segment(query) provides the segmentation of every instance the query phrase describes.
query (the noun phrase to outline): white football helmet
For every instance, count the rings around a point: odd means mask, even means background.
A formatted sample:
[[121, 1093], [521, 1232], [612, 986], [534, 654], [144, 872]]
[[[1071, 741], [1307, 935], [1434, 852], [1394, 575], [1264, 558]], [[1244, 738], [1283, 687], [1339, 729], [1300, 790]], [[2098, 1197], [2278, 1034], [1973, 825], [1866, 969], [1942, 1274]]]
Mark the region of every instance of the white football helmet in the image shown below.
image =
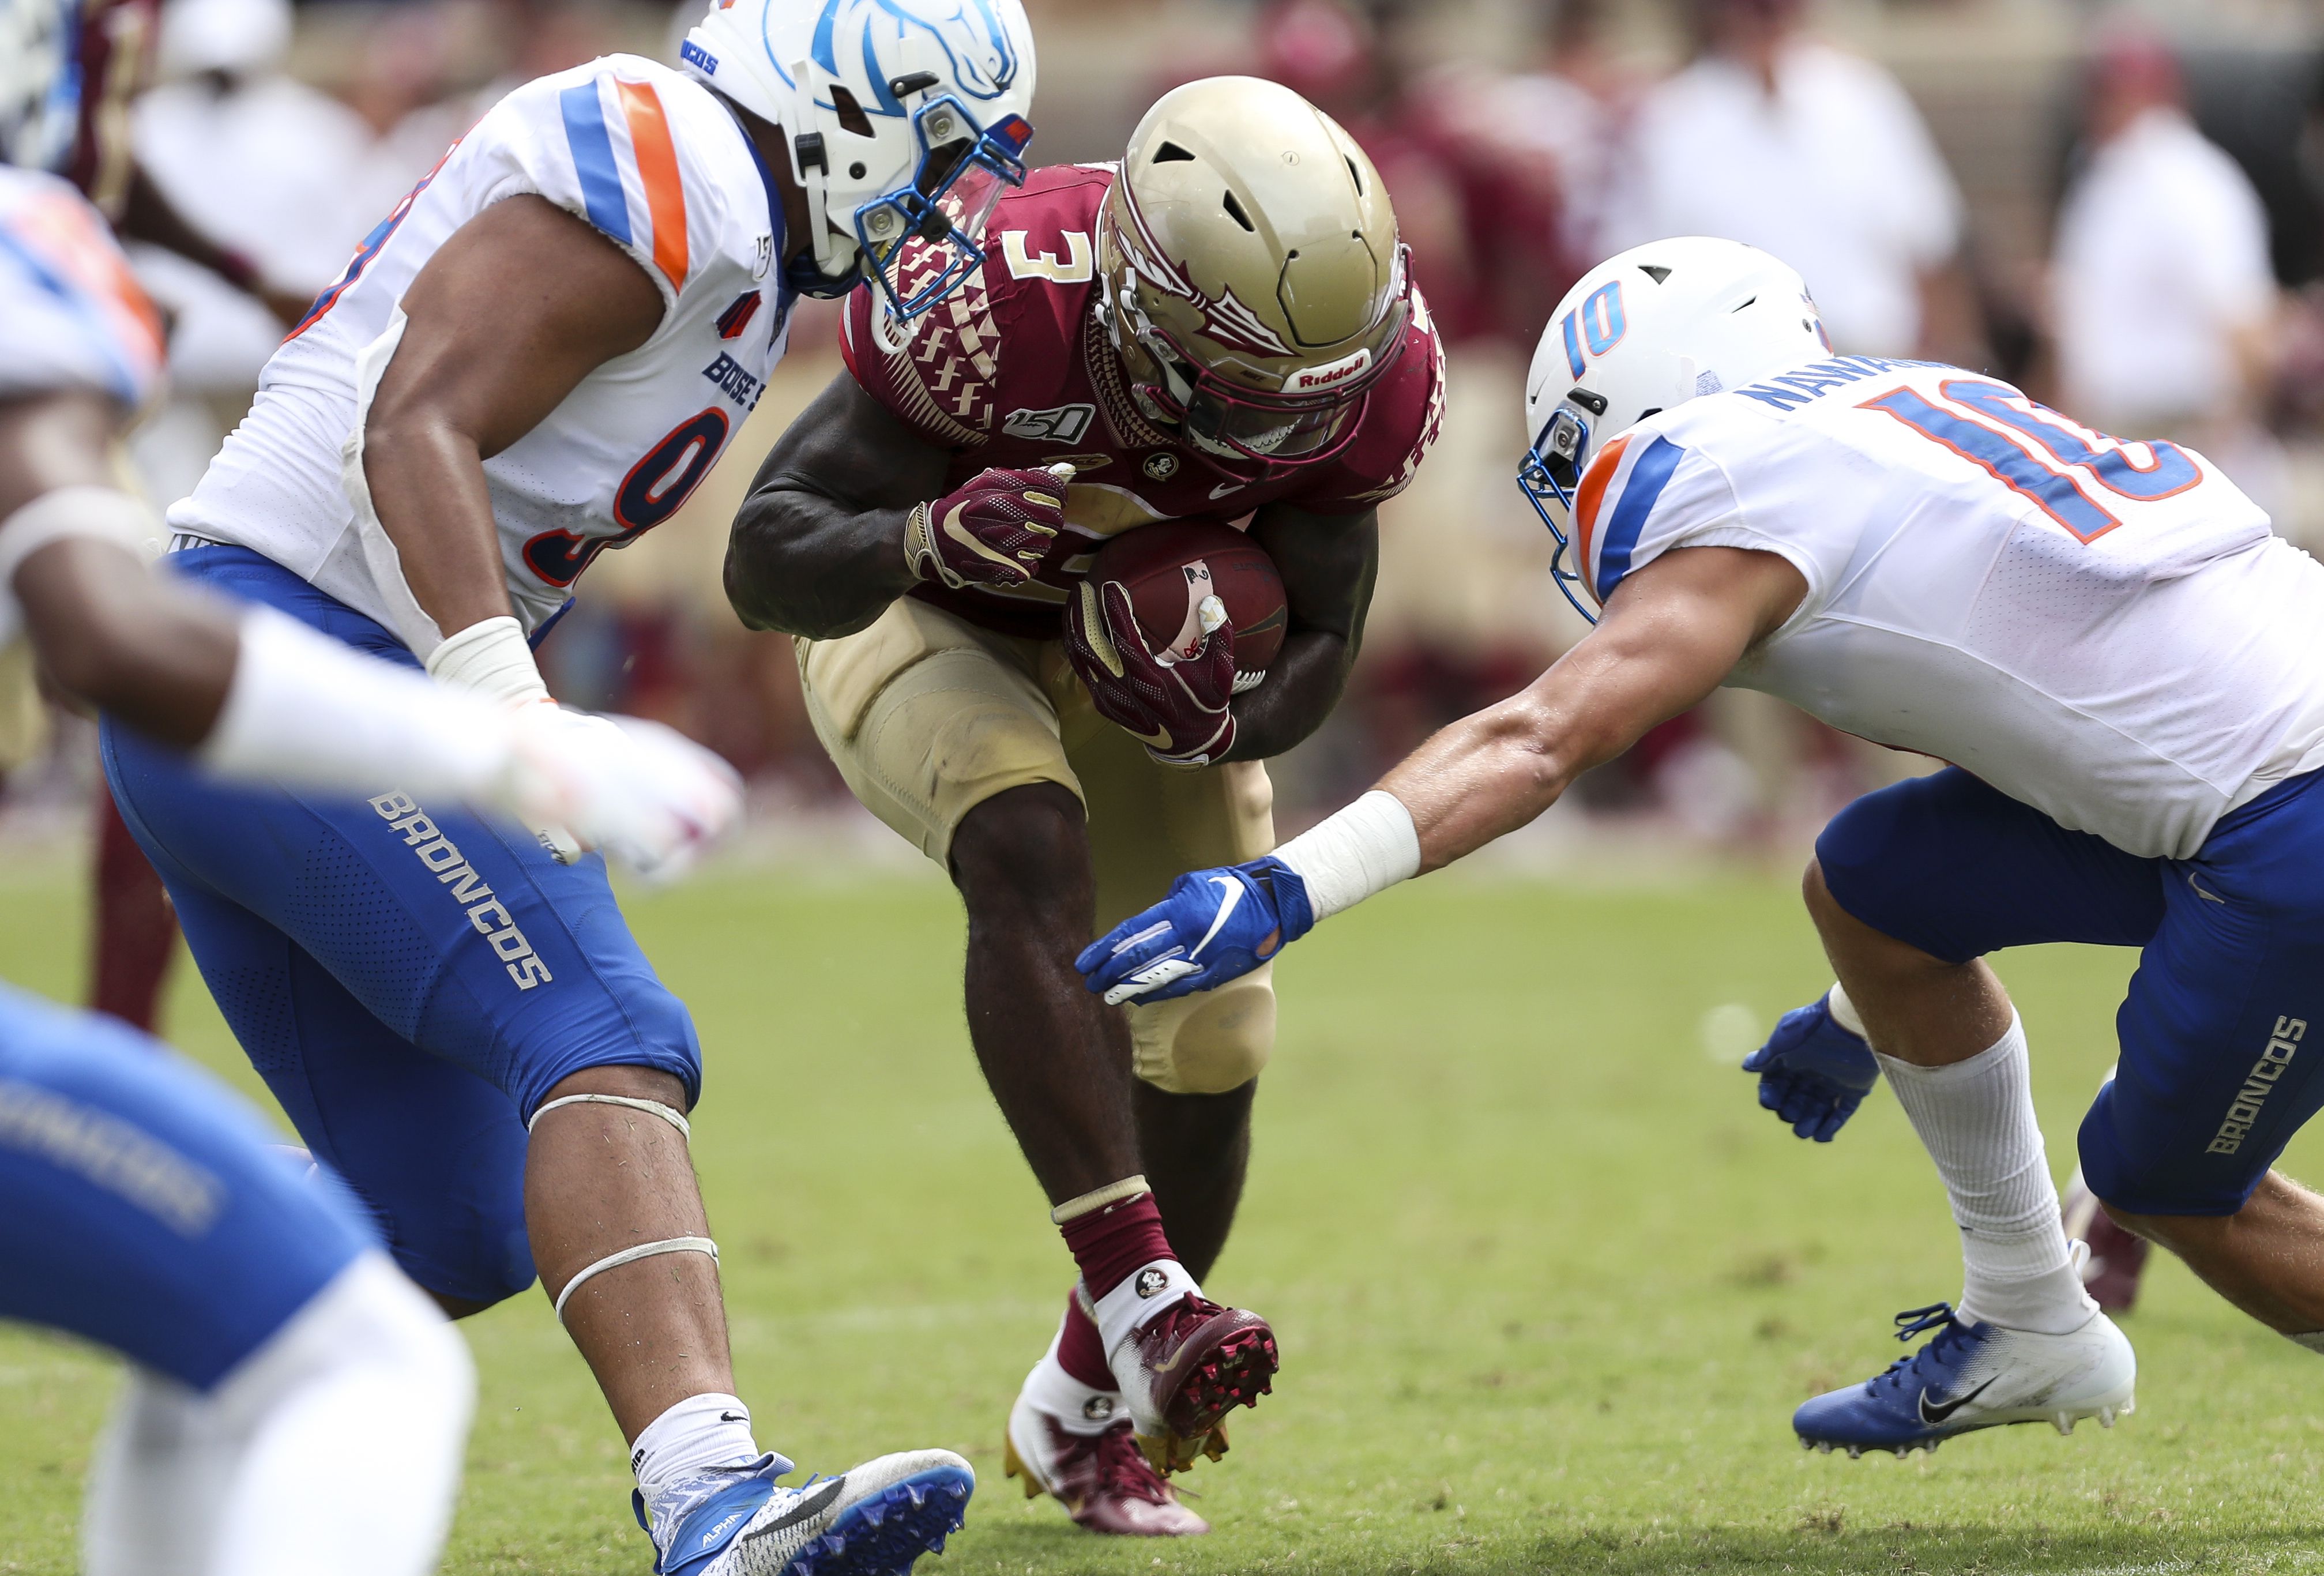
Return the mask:
[[78, 126], [79, 83], [75, 49], [81, 7], [69, 0], [0, 0], [0, 162], [36, 170], [59, 170], [70, 153]]
[[[982, 225], [1005, 188], [1021, 183], [1036, 71], [1033, 37], [1019, 0], [715, 0], [707, 16], [687, 34], [679, 58], [690, 73], [786, 132], [795, 176], [808, 197], [814, 266], [795, 268], [788, 282], [803, 294], [843, 295], [867, 274], [875, 281], [890, 316], [908, 320], [936, 303], [981, 262]], [[913, 235], [931, 244], [913, 252], [910, 280], [904, 278], [904, 242]]]
[[1533, 437], [1517, 481], [1559, 544], [1552, 565], [1562, 591], [1588, 621], [1596, 617], [1573, 589], [1580, 577], [1564, 567], [1568, 530], [1547, 506], [1554, 499], [1571, 519], [1574, 491], [1594, 456], [1608, 443], [1647, 417], [1700, 395], [1717, 392], [1833, 353], [1804, 281], [1795, 271], [1765, 251], [1726, 239], [1683, 237], [1640, 245], [1602, 263], [1572, 286], [1542, 334], [1526, 381], [1526, 430]]

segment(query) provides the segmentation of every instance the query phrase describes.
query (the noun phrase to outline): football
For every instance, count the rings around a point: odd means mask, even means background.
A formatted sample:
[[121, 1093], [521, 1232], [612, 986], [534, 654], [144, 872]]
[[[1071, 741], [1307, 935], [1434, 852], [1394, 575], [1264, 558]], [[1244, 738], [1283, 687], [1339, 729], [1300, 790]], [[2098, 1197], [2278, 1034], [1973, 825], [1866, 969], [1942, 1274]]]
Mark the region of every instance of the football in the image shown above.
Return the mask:
[[1285, 590], [1274, 564], [1263, 549], [1240, 531], [1215, 522], [1164, 521], [1131, 530], [1108, 542], [1093, 558], [1087, 576], [1093, 584], [1116, 583], [1124, 587], [1149, 650], [1159, 655], [1192, 657], [1204, 639], [1198, 612], [1206, 596], [1219, 596], [1231, 622], [1239, 694], [1259, 682], [1282, 645], [1287, 621]]

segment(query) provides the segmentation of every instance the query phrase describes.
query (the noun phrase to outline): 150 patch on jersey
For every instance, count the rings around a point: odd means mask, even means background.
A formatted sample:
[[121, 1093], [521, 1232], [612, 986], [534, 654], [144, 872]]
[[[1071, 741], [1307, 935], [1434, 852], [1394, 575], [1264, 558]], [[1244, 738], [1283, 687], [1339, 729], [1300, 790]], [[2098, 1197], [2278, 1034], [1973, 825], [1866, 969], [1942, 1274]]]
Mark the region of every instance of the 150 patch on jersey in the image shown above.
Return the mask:
[[1040, 410], [1020, 409], [1008, 413], [1000, 429], [1004, 435], [1028, 441], [1071, 444], [1078, 442], [1092, 425], [1095, 412], [1093, 403], [1077, 403]]

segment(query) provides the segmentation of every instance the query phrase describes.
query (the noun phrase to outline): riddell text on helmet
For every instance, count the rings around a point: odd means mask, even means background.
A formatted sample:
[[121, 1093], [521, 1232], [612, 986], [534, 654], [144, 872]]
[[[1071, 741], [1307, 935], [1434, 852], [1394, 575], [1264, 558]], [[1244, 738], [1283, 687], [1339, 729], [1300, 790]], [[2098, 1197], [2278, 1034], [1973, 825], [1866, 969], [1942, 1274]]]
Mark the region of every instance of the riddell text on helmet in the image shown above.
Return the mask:
[[516, 924], [512, 914], [460, 853], [413, 799], [397, 790], [368, 800], [376, 812], [398, 833], [427, 870], [447, 888], [454, 901], [465, 908], [469, 923], [492, 946], [518, 988], [528, 991], [554, 978]]

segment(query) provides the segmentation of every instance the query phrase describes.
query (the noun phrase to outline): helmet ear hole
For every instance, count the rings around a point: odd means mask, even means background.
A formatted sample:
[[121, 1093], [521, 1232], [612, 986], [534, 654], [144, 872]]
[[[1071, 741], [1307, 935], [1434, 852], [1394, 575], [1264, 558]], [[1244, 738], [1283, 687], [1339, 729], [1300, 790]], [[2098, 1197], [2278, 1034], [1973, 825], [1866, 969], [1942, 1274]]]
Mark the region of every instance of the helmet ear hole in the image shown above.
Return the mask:
[[842, 128], [856, 135], [871, 139], [874, 134], [870, 118], [852, 92], [843, 84], [834, 82], [830, 85], [833, 105]]

